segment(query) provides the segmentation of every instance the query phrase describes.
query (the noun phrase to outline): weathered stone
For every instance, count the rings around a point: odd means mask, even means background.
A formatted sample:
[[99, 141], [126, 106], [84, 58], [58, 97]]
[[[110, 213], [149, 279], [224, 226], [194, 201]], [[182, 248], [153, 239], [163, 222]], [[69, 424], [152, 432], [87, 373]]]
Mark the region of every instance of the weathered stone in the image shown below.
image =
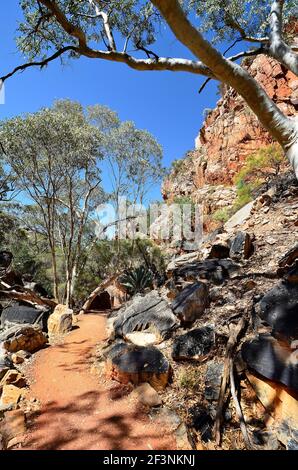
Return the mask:
[[148, 346], [156, 344], [160, 341], [159, 340], [156, 334], [149, 331], [135, 331], [137, 332], [129, 333], [125, 335], [125, 339], [134, 344], [138, 346]]
[[196, 282], [184, 288], [177, 296], [172, 303], [172, 308], [174, 312], [180, 319], [184, 323], [189, 323], [201, 317], [209, 303], [208, 292], [208, 287], [206, 283], [200, 282]]
[[257, 372], [267, 379], [282, 383], [291, 389], [298, 391], [298, 350], [291, 349], [288, 343], [279, 341], [268, 334], [261, 334], [256, 338], [243, 344], [241, 352], [243, 359], [249, 367]]
[[1, 356], [0, 357], [0, 381], [2, 378], [7, 372], [10, 368], [13, 368], [13, 366], [12, 362], [9, 357], [8, 357], [5, 355]]
[[236, 274], [240, 267], [239, 265], [234, 263], [232, 260], [222, 259], [208, 259], [203, 261], [198, 261], [184, 265], [178, 268], [172, 272], [172, 275], [176, 281], [182, 279], [186, 281], [192, 281], [207, 280], [217, 285], [221, 284], [227, 279], [231, 277]]
[[19, 401], [22, 395], [22, 389], [19, 388], [13, 385], [4, 385], [2, 391], [2, 393], [0, 401], [0, 406], [11, 405], [16, 405]]
[[34, 352], [42, 347], [47, 343], [47, 339], [45, 335], [39, 326], [20, 325], [11, 328], [1, 333], [0, 338], [0, 342], [2, 339], [4, 348], [8, 351], [12, 353], [22, 350], [30, 352]]
[[21, 373], [16, 370], [8, 370], [7, 372], [1, 380], [0, 383], [0, 387], [4, 387], [2, 386], [7, 385], [11, 384], [19, 388], [22, 388], [26, 386], [26, 382], [25, 378]]
[[192, 419], [192, 424], [194, 428], [199, 434], [202, 441], [205, 442], [212, 440], [213, 436], [213, 420], [208, 410], [200, 405], [195, 405], [189, 409], [189, 415]]
[[161, 398], [156, 390], [148, 383], [143, 383], [140, 385], [134, 390], [133, 395], [135, 395], [140, 403], [146, 406], [152, 407], [159, 406], [163, 403], [162, 402]]
[[233, 259], [248, 259], [252, 254], [254, 249], [251, 236], [246, 232], [240, 231], [238, 231], [234, 239], [232, 240], [230, 250], [230, 257]]
[[237, 226], [241, 226], [251, 215], [254, 203], [253, 201], [248, 203], [233, 215], [226, 223], [224, 227], [227, 231], [229, 231], [233, 229]]
[[27, 305], [22, 304], [17, 302], [10, 303], [10, 305], [3, 309], [1, 316], [1, 326], [4, 327], [8, 325], [15, 324], [22, 324], [39, 325], [46, 332], [47, 320], [50, 312], [49, 309], [43, 307], [37, 308]]
[[147, 347], [136, 346], [121, 342], [114, 345], [107, 353], [106, 372], [109, 377], [118, 381], [126, 384], [130, 382], [136, 385], [147, 381], [154, 389], [159, 390], [165, 388], [171, 376], [171, 366], [165, 357], [155, 346]]
[[17, 409], [19, 410], [14, 410], [5, 412], [4, 416], [4, 420], [1, 422], [0, 431], [3, 436], [4, 440], [6, 443], [6, 447], [9, 448], [16, 444], [20, 442], [20, 439], [24, 434], [26, 430], [25, 420], [25, 416], [23, 410]]
[[170, 308], [167, 302], [155, 291], [152, 291], [144, 296], [138, 295], [134, 297], [131, 303], [120, 309], [118, 314], [114, 321], [113, 326], [116, 336], [120, 337], [136, 331], [144, 330], [148, 330], [148, 327], [153, 332], [158, 334], [161, 338], [167, 337], [174, 329], [178, 327], [178, 323], [177, 319]]
[[53, 313], [49, 316], [48, 321], [48, 332], [50, 335], [59, 334], [64, 334], [72, 330], [72, 322], [73, 310], [69, 309], [67, 306], [59, 304], [56, 307]]
[[11, 357], [12, 362], [15, 364], [21, 364], [32, 355], [28, 352], [23, 350], [21, 350], [17, 352], [12, 354]]
[[200, 361], [204, 360], [211, 350], [214, 345], [215, 338], [214, 329], [206, 325], [205, 327], [194, 329], [182, 335], [176, 337], [173, 344], [172, 355], [173, 359], [178, 360], [196, 360]]
[[217, 401], [219, 397], [222, 377], [224, 367], [223, 363], [209, 362], [208, 361], [205, 379], [205, 399], [212, 401]]
[[280, 259], [278, 264], [279, 264], [280, 267], [283, 267], [292, 265], [292, 263], [298, 259], [298, 244], [297, 244], [285, 253], [285, 255]]
[[259, 400], [274, 419], [274, 426], [278, 438], [287, 448], [292, 449], [296, 446], [298, 448], [298, 394], [287, 389], [284, 385], [278, 384], [272, 381], [260, 378], [248, 372], [246, 372], [247, 377], [255, 392]]
[[217, 242], [219, 243], [214, 243], [211, 248], [208, 257], [209, 259], [213, 259], [215, 258], [220, 259], [224, 259], [229, 257], [230, 248], [228, 244], [226, 243], [221, 243]]
[[279, 334], [291, 340], [298, 339], [298, 317], [297, 313], [298, 309], [298, 285], [282, 282], [279, 283], [264, 295], [258, 306], [256, 306], [256, 310], [260, 317], [268, 323], [273, 328], [273, 334]]

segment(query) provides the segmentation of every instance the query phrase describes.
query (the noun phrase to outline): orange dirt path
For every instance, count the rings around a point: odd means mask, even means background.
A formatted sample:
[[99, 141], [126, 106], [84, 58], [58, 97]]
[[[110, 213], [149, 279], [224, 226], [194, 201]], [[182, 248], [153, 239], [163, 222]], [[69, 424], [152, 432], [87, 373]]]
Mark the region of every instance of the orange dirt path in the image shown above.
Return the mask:
[[91, 373], [90, 365], [96, 344], [106, 338], [105, 316], [88, 314], [79, 317], [78, 327], [66, 336], [63, 344], [55, 345], [37, 352], [31, 371], [29, 397], [35, 397], [41, 401], [41, 412], [30, 427], [24, 439], [22, 449], [41, 450], [131, 450], [142, 449], [146, 450], [175, 449], [175, 443], [170, 431], [161, 428], [137, 408], [131, 397], [123, 392], [123, 388], [114, 382], [108, 382]]

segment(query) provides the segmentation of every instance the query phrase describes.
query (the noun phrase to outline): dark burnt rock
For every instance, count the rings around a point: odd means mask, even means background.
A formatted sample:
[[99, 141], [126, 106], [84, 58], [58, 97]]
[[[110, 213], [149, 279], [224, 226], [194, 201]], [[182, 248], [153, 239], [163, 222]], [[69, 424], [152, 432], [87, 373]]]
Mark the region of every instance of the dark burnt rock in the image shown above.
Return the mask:
[[211, 441], [213, 436], [213, 425], [214, 423], [209, 410], [199, 405], [195, 405], [189, 409], [189, 415], [192, 420], [192, 425], [199, 434], [202, 441], [205, 442]]
[[224, 367], [223, 363], [208, 362], [205, 379], [205, 398], [211, 401], [218, 400], [220, 392], [221, 381]]
[[253, 254], [254, 248], [251, 236], [246, 232], [241, 232], [241, 231], [236, 234], [235, 238], [231, 241], [230, 253], [230, 257], [233, 259], [247, 259]]
[[200, 282], [196, 282], [184, 288], [176, 297], [172, 303], [172, 309], [174, 313], [178, 316], [183, 323], [190, 323], [201, 317], [209, 303], [208, 292], [208, 287], [206, 283]]
[[23, 285], [22, 275], [19, 273], [15, 271], [8, 271], [2, 276], [1, 277], [1, 281], [9, 285], [10, 287], [19, 286], [23, 287], [24, 283]]
[[6, 307], [4, 307], [1, 315], [1, 326], [4, 327], [8, 325], [15, 324], [28, 324], [32, 325], [34, 324], [39, 325], [45, 332], [47, 329], [47, 321], [50, 314], [50, 310], [42, 307], [38, 308], [28, 305], [17, 302], [13, 302]]
[[175, 338], [173, 345], [172, 351], [172, 355], [173, 359], [178, 360], [203, 360], [210, 352], [214, 345], [215, 340], [215, 336], [213, 328], [209, 326], [205, 326], [205, 327], [194, 329], [186, 333]]
[[215, 258], [220, 259], [224, 259], [229, 257], [229, 254], [230, 250], [229, 246], [221, 243], [216, 243], [212, 245], [210, 252], [208, 256], [209, 259], [213, 259]]
[[296, 245], [286, 252], [286, 254], [280, 259], [279, 263], [278, 263], [280, 267], [283, 267], [292, 265], [292, 263], [298, 259], [298, 244], [296, 244]]
[[256, 338], [243, 344], [241, 352], [243, 359], [249, 367], [261, 375], [270, 380], [280, 382], [293, 390], [298, 391], [298, 351], [293, 349], [285, 342], [280, 341], [267, 334], [262, 334]]
[[2, 250], [4, 251], [0, 251], [0, 270], [3, 269], [7, 269], [10, 265], [13, 259], [13, 255], [10, 251], [6, 251]]
[[262, 319], [272, 327], [274, 336], [281, 335], [291, 340], [298, 339], [298, 285], [285, 282], [281, 282], [266, 293], [260, 302], [256, 307], [256, 311]]
[[144, 347], [120, 342], [111, 347], [107, 355], [106, 367], [107, 375], [111, 378], [125, 384], [130, 382], [136, 385], [140, 383], [147, 382], [154, 388], [158, 390], [166, 387], [171, 376], [171, 367], [166, 357], [162, 354], [160, 350], [153, 346], [149, 347]]
[[227, 259], [209, 259], [202, 261], [195, 261], [184, 265], [177, 268], [173, 271], [173, 276], [176, 281], [180, 279], [188, 281], [193, 281], [205, 279], [217, 285], [222, 284], [225, 280], [229, 278], [239, 270], [240, 266], [236, 264], [231, 260]]
[[160, 335], [163, 338], [167, 337], [174, 329], [178, 327], [178, 322], [167, 302], [155, 291], [152, 291], [144, 296], [139, 295], [135, 296], [131, 303], [120, 309], [114, 323], [114, 329], [116, 337], [121, 337], [126, 335], [135, 331], [145, 330], [152, 326]]

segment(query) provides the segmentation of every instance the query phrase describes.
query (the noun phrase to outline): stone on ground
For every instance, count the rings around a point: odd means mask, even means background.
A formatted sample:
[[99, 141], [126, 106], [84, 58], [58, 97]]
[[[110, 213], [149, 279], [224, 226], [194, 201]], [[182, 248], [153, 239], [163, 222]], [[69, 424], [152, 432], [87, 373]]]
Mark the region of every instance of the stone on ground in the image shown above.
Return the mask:
[[173, 359], [178, 360], [196, 360], [201, 361], [205, 359], [210, 352], [214, 345], [215, 339], [214, 329], [209, 326], [205, 326], [205, 327], [194, 329], [182, 335], [176, 337], [173, 344], [172, 355]]
[[261, 334], [257, 337], [244, 343], [241, 351], [243, 360], [246, 362], [249, 368], [255, 371], [264, 377], [270, 380], [282, 383], [294, 391], [298, 392], [298, 351], [293, 349], [285, 342], [280, 341], [267, 334]]
[[210, 401], [217, 401], [219, 397], [222, 377], [224, 367], [223, 363], [218, 363], [209, 361], [207, 367], [205, 378], [205, 398]]
[[14, 353], [23, 350], [31, 353], [36, 351], [43, 347], [47, 342], [47, 338], [39, 326], [20, 325], [12, 327], [0, 334], [0, 342], [3, 341], [3, 347], [9, 352]]
[[163, 403], [162, 402], [161, 398], [156, 390], [148, 383], [143, 383], [136, 388], [133, 393], [137, 398], [140, 403], [146, 406], [152, 407], [159, 406]]
[[13, 385], [4, 385], [2, 389], [2, 394], [0, 400], [0, 406], [11, 405], [16, 406], [19, 401], [22, 395], [22, 389], [19, 388]]
[[0, 383], [0, 388], [4, 386], [5, 385], [13, 385], [19, 388], [22, 388], [26, 386], [26, 382], [25, 378], [19, 371], [15, 370], [8, 370], [7, 372], [1, 380]]
[[124, 339], [138, 346], [148, 346], [153, 345], [159, 343], [159, 339], [155, 333], [144, 331], [137, 331], [135, 332], [126, 334]]
[[172, 303], [172, 308], [174, 312], [179, 318], [183, 323], [190, 323], [201, 317], [209, 303], [208, 291], [208, 287], [206, 283], [200, 282], [196, 282], [184, 288], [177, 296]]
[[125, 384], [130, 382], [136, 385], [147, 381], [154, 389], [159, 390], [164, 389], [168, 383], [171, 376], [171, 367], [165, 356], [154, 346], [146, 347], [137, 346], [121, 342], [114, 345], [107, 353], [106, 370], [108, 377]]
[[170, 308], [167, 302], [155, 291], [152, 291], [144, 296], [140, 295], [136, 295], [129, 304], [120, 309], [117, 316], [114, 321], [113, 326], [116, 337], [124, 337], [131, 333], [138, 331], [145, 330], [153, 328], [159, 335], [162, 339], [168, 336], [178, 325], [177, 319]]
[[248, 232], [239, 231], [233, 239], [231, 243], [230, 250], [230, 257], [237, 260], [242, 258], [244, 259], [248, 259], [252, 254], [254, 249], [252, 239]]
[[48, 320], [48, 334], [53, 335], [64, 334], [71, 331], [73, 322], [73, 311], [66, 306], [61, 304], [60, 304], [55, 307], [54, 312], [50, 316]]

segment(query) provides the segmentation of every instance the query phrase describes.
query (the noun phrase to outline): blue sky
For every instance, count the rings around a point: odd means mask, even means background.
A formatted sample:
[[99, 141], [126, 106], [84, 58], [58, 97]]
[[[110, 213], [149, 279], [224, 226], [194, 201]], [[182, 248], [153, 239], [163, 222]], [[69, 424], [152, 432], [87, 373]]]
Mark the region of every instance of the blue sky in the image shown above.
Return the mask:
[[[210, 83], [202, 94], [198, 95], [198, 90], [204, 79], [203, 77], [185, 73], [157, 72], [136, 72], [124, 65], [95, 60], [80, 58], [62, 67], [59, 61], [54, 62], [44, 69], [28, 69], [24, 72], [13, 77], [6, 82], [6, 103], [0, 106], [0, 119], [28, 112], [33, 112], [44, 106], [50, 106], [55, 99], [68, 98], [79, 101], [84, 105], [99, 103], [106, 105], [118, 112], [122, 120], [133, 120], [138, 128], [147, 129], [157, 138], [164, 150], [164, 165], [169, 166], [172, 161], [183, 156], [186, 151], [194, 147], [194, 140], [202, 123], [203, 110], [214, 106], [218, 99], [216, 83]], [[15, 38], [17, 20], [22, 17], [17, 0], [6, 0], [1, 12], [0, 54], [1, 74], [5, 73], [26, 60], [16, 51]], [[158, 53], [165, 56], [190, 57], [188, 53], [169, 32], [165, 32], [158, 48]], [[151, 196], [155, 200], [160, 197], [160, 188], [153, 188]]]

